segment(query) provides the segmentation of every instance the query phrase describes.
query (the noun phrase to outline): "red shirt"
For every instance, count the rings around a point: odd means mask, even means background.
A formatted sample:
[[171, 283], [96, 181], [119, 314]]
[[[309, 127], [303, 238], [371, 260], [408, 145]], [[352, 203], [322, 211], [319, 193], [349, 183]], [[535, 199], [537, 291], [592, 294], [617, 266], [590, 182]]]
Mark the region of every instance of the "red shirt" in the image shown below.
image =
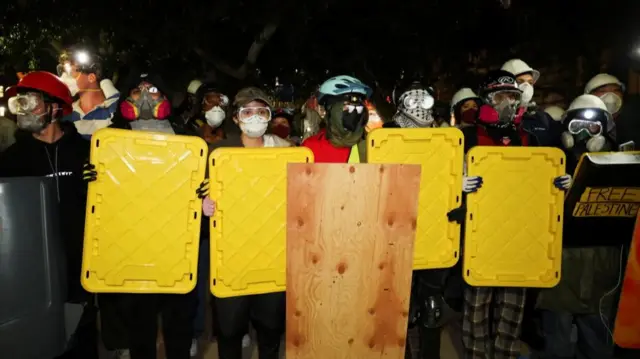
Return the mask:
[[322, 129], [319, 133], [303, 141], [302, 146], [309, 148], [314, 153], [314, 163], [347, 163], [350, 155], [351, 149], [350, 147], [334, 147], [329, 141], [326, 136], [326, 129]]

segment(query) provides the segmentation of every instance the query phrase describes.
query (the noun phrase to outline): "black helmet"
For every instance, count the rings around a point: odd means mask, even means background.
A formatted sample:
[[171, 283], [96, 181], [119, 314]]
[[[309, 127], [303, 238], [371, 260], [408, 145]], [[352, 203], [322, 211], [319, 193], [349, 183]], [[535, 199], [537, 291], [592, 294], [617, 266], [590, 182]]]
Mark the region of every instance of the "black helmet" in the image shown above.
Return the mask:
[[411, 90], [425, 90], [435, 99], [435, 92], [432, 86], [431, 86], [421, 77], [414, 77], [412, 78], [404, 78], [399, 81], [394, 88], [392, 95], [394, 105], [398, 106], [398, 102], [401, 95]]
[[495, 71], [490, 71], [481, 84], [478, 92], [481, 98], [486, 100], [489, 95], [496, 92], [501, 92], [505, 91], [514, 92], [519, 95], [523, 92], [518, 88], [516, 80], [513, 74], [503, 70], [493, 70]]

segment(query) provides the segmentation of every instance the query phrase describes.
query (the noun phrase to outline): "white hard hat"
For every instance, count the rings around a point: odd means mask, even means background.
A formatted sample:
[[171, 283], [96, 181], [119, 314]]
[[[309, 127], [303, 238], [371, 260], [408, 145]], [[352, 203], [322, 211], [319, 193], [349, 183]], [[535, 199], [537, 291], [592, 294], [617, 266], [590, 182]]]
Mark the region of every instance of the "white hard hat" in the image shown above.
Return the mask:
[[585, 94], [591, 93], [592, 92], [600, 87], [607, 85], [617, 85], [621, 87], [623, 92], [625, 91], [625, 87], [623, 83], [616, 77], [609, 74], [604, 73], [600, 73], [595, 76], [588, 81], [586, 85], [584, 90]]
[[202, 86], [202, 82], [200, 80], [194, 79], [189, 84], [187, 88], [187, 92], [193, 95], [196, 95], [197, 90]]
[[579, 96], [575, 99], [573, 101], [570, 105], [567, 111], [577, 110], [584, 109], [600, 109], [608, 112], [607, 108], [604, 102], [597, 96], [589, 94], [585, 94]]
[[562, 108], [558, 106], [549, 106], [544, 109], [544, 113], [545, 112], [555, 121], [560, 121], [565, 112], [566, 111]]
[[479, 99], [479, 97], [472, 89], [468, 88], [462, 88], [459, 90], [453, 95], [450, 106], [452, 111], [456, 105], [470, 99]]
[[537, 82], [540, 76], [540, 72], [532, 68], [526, 63], [520, 59], [511, 59], [504, 63], [501, 69], [502, 70], [509, 72], [516, 77], [525, 73], [531, 73], [533, 78], [534, 82]]

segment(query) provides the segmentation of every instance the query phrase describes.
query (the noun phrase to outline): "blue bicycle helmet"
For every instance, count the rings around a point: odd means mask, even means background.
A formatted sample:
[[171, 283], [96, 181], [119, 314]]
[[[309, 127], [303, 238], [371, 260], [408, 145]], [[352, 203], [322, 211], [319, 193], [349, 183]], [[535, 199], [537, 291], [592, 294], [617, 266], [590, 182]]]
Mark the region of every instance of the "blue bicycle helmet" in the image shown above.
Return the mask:
[[373, 92], [371, 88], [359, 80], [353, 77], [345, 75], [341, 75], [329, 79], [322, 84], [319, 89], [317, 99], [321, 103], [326, 96], [337, 96], [355, 93], [365, 95], [368, 99]]

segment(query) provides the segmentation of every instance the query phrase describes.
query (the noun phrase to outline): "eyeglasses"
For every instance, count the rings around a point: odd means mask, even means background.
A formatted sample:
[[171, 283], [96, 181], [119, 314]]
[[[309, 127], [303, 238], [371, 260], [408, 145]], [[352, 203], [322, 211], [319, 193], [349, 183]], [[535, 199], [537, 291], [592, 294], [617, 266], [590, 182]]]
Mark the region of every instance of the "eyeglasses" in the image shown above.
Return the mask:
[[271, 110], [267, 107], [240, 107], [238, 110], [238, 119], [242, 121], [251, 117], [255, 115], [259, 116], [264, 122], [268, 122], [271, 118]]

